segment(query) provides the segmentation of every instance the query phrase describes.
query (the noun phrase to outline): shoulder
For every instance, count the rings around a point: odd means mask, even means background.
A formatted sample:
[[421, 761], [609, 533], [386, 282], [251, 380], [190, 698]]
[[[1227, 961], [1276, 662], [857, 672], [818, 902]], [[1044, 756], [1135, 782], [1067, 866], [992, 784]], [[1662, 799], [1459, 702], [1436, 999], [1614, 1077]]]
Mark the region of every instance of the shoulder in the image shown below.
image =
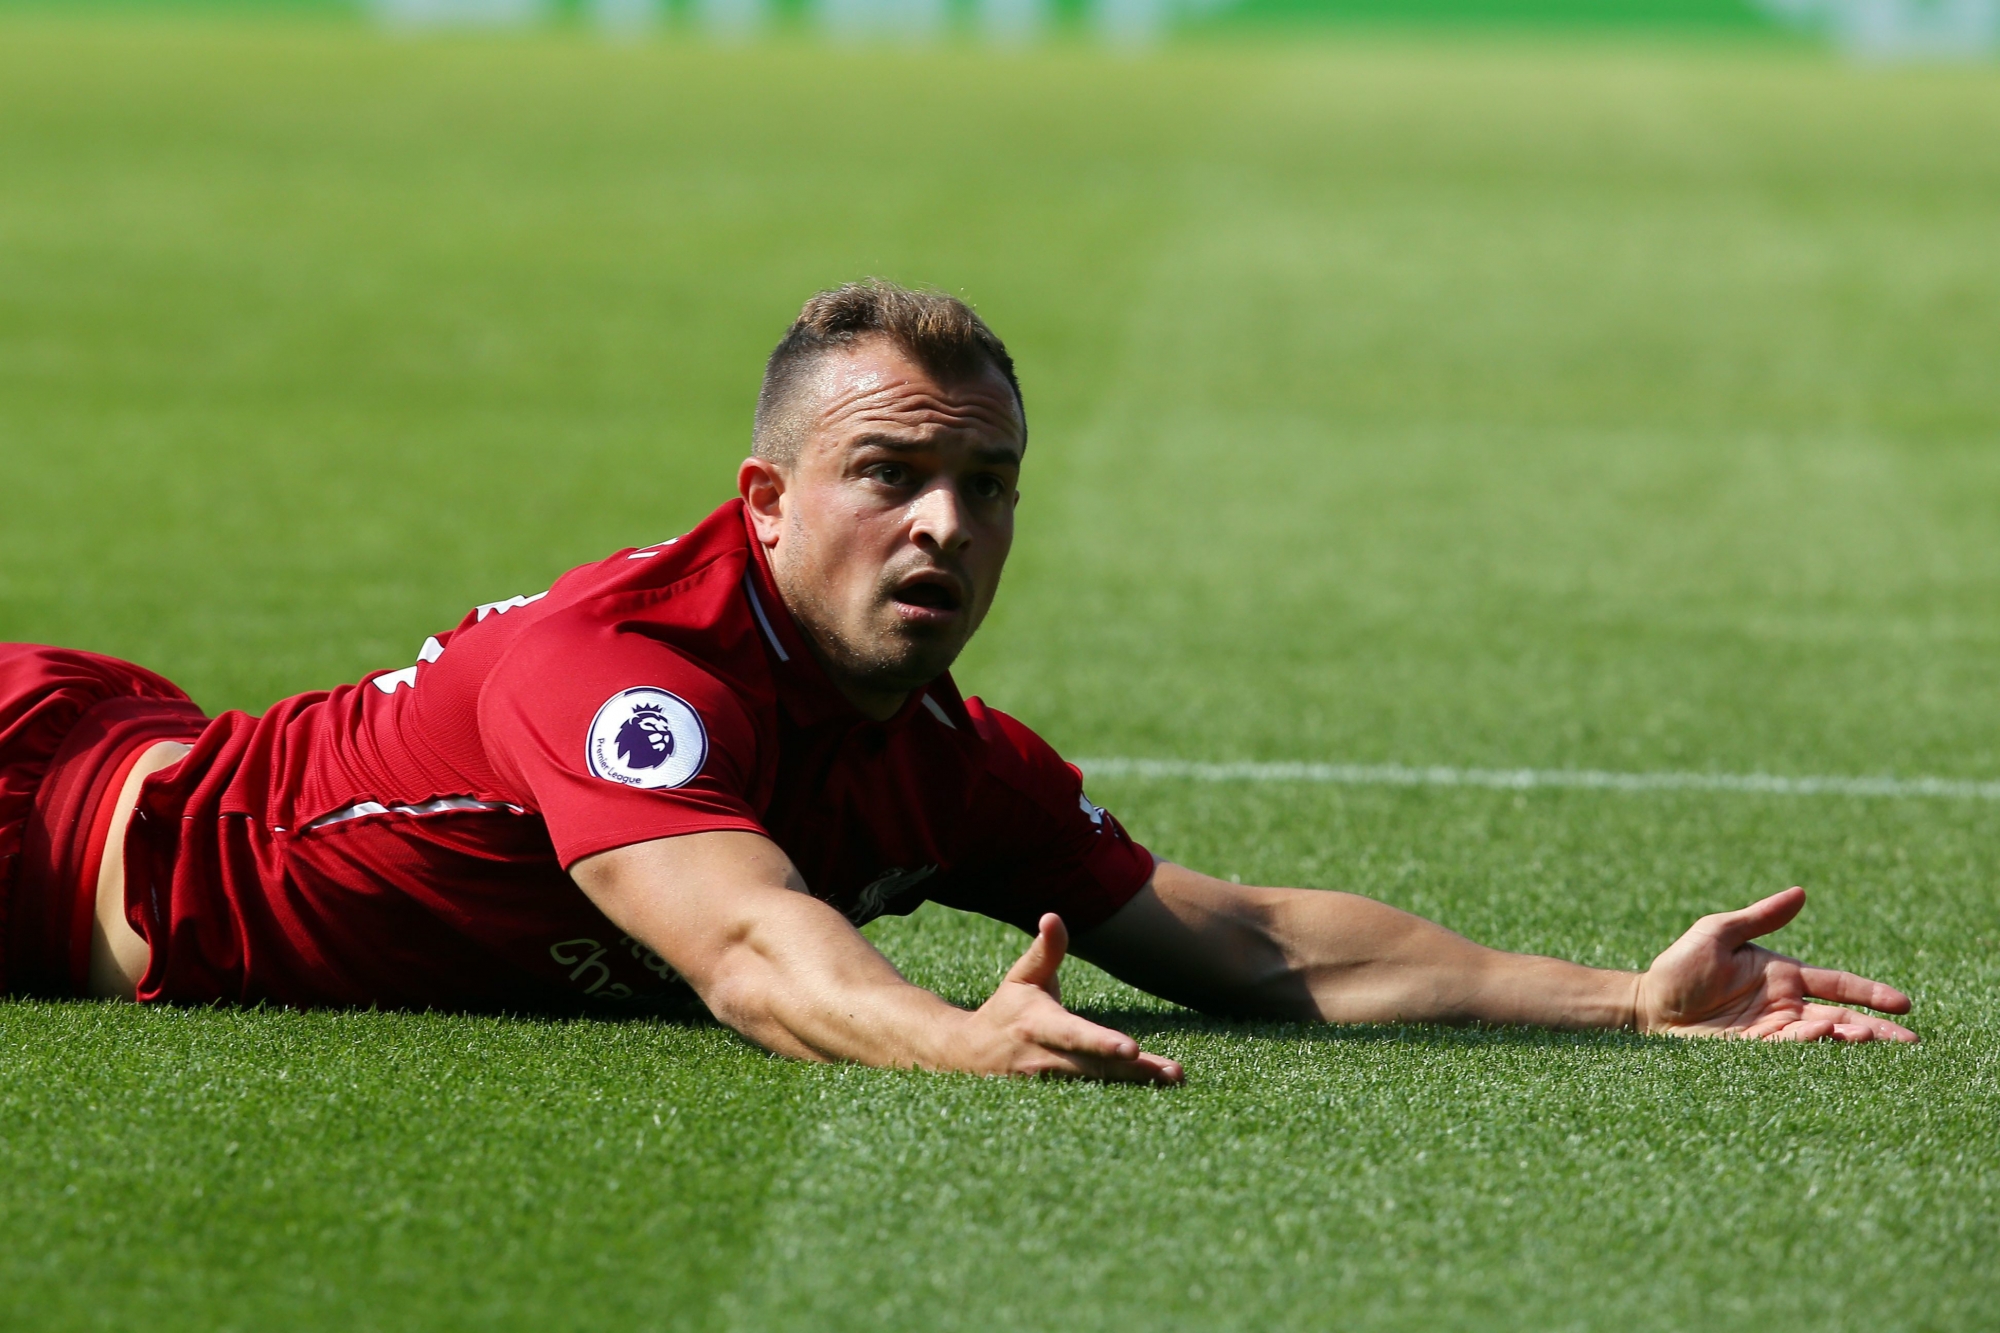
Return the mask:
[[[741, 541], [715, 540], [714, 519], [648, 558], [644, 547], [568, 573], [508, 637], [480, 688], [478, 712], [482, 729], [509, 746], [531, 739], [566, 749], [585, 740], [629, 748], [641, 729], [667, 727], [684, 741], [699, 736], [698, 750], [716, 746], [746, 762], [762, 750], [776, 702], [770, 670], [742, 585], [748, 553]], [[738, 529], [736, 515], [718, 513]]]
[[729, 637], [748, 624], [750, 613], [740, 586], [751, 558], [738, 502], [730, 502], [687, 533], [652, 546], [622, 550], [602, 560], [574, 568], [558, 579], [534, 614], [523, 617], [524, 637], [589, 635], [599, 628], [647, 630], [678, 635], [684, 642], [698, 645], [705, 633]]
[[1114, 817], [1085, 796], [1081, 772], [1024, 723], [970, 698], [965, 710], [983, 744], [984, 770], [972, 807], [976, 869], [935, 896], [951, 905], [997, 917], [1032, 932], [1042, 912], [1057, 911], [1073, 930], [1087, 930], [1108, 919], [1143, 887], [1155, 869], [1152, 855], [1130, 837]]
[[989, 764], [999, 771], [1046, 761], [1045, 756], [1055, 756], [1053, 748], [1028, 726], [1013, 716], [987, 704], [976, 695], [964, 699], [964, 709], [989, 753]]
[[965, 710], [983, 744], [984, 776], [992, 784], [1048, 811], [1065, 815], [1077, 811], [1082, 789], [1081, 771], [1063, 759], [1050, 744], [1020, 720], [973, 697], [964, 701]]
[[725, 506], [688, 534], [653, 547], [631, 549], [567, 572], [536, 605], [516, 612], [486, 682], [482, 705], [521, 695], [601, 695], [608, 689], [647, 686], [699, 696], [705, 704], [734, 700], [750, 704], [769, 693], [768, 670], [743, 584], [749, 556], [735, 505]]
[[612, 787], [652, 794], [712, 789], [739, 794], [760, 790], [776, 753], [774, 697], [767, 681], [732, 672], [656, 637], [598, 620], [585, 619], [525, 638], [490, 677], [478, 698], [477, 723], [486, 753], [498, 772], [536, 794], [539, 809], [569, 811], [565, 837], [575, 833], [576, 811], [602, 806]]
[[533, 716], [573, 723], [646, 704], [691, 711], [705, 729], [754, 727], [753, 719], [772, 705], [773, 693], [762, 663], [756, 657], [729, 651], [707, 652], [684, 636], [655, 633], [646, 621], [601, 614], [601, 608], [575, 607], [551, 616], [513, 643], [487, 680], [478, 702], [481, 719]]

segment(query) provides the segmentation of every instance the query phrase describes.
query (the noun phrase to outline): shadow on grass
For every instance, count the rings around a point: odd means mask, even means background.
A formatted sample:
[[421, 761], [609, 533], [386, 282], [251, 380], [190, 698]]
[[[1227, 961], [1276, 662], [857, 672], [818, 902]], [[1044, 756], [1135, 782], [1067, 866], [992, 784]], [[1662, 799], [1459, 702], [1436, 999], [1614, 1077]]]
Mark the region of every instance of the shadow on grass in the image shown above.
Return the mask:
[[[1156, 1037], [1211, 1036], [1292, 1043], [1368, 1043], [1451, 1049], [1505, 1047], [1540, 1048], [1637, 1048], [1676, 1040], [1619, 1030], [1571, 1031], [1521, 1026], [1414, 1024], [1335, 1024], [1210, 1016], [1189, 1010], [1085, 1006], [1074, 1010], [1078, 1015], [1143, 1041]], [[299, 1009], [265, 1003], [247, 1005], [158, 1003], [139, 1006], [117, 1001], [0, 996], [0, 1010], [94, 1011], [104, 1015], [211, 1015], [253, 1020], [259, 1016], [326, 1021], [367, 1016], [425, 1019], [469, 1019], [532, 1027], [586, 1025], [712, 1029], [723, 1026], [697, 1001], [620, 1009], [556, 1007], [530, 1009], [343, 1007]]]
[[1216, 1017], [1185, 1010], [1167, 1011], [1137, 1008], [1079, 1008], [1078, 1015], [1141, 1040], [1157, 1036], [1216, 1036], [1296, 1043], [1367, 1043], [1452, 1048], [1494, 1047], [1639, 1048], [1677, 1040], [1671, 1037], [1647, 1036], [1624, 1030], [1575, 1031], [1525, 1026], [1414, 1024], [1339, 1024]]
[[554, 1004], [533, 1007], [348, 1005], [298, 1007], [263, 1000], [247, 1003], [216, 1002], [212, 1003], [166, 1000], [138, 1004], [116, 999], [0, 994], [0, 1014], [10, 1010], [140, 1017], [146, 1015], [325, 1018], [385, 1017], [482, 1019], [523, 1025], [552, 1026], [572, 1024], [649, 1025], [710, 1029], [721, 1025], [696, 998], [612, 1007], [581, 1004]]

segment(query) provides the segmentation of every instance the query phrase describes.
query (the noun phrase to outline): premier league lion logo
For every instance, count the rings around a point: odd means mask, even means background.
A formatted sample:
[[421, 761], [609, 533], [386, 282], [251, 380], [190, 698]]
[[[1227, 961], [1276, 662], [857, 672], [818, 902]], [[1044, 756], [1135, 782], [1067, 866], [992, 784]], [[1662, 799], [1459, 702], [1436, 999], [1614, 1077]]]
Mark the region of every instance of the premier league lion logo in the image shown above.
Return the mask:
[[625, 786], [652, 789], [680, 787], [691, 780], [702, 770], [707, 754], [707, 735], [701, 718], [685, 700], [664, 689], [643, 686], [624, 690], [608, 699], [593, 718], [586, 744], [586, 761], [591, 775]]
[[650, 704], [637, 704], [632, 710], [632, 714], [619, 729], [615, 743], [616, 751], [628, 769], [652, 769], [664, 764], [674, 752], [675, 744], [673, 733], [662, 706]]

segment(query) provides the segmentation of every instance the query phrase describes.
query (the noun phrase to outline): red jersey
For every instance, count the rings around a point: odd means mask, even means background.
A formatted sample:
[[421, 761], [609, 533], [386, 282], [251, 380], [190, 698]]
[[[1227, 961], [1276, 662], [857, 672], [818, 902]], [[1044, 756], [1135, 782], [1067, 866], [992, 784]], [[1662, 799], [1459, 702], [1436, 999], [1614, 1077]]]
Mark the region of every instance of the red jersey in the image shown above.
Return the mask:
[[683, 537], [570, 570], [548, 592], [475, 607], [455, 629], [426, 641], [415, 665], [278, 703], [259, 719], [233, 712], [213, 720], [184, 761], [147, 781], [128, 842], [127, 914], [152, 951], [140, 1000], [503, 1007], [685, 995], [666, 962], [610, 924], [566, 874], [584, 856], [641, 841], [720, 829], [762, 832], [786, 851], [814, 893], [858, 923], [932, 899], [1032, 928], [1046, 910], [1082, 931], [1107, 919], [1149, 880], [1153, 858], [1083, 794], [1079, 774], [1027, 728], [938, 678], [887, 722], [872, 722], [846, 701], [818, 666], [779, 597], [739, 502], [731, 501]]

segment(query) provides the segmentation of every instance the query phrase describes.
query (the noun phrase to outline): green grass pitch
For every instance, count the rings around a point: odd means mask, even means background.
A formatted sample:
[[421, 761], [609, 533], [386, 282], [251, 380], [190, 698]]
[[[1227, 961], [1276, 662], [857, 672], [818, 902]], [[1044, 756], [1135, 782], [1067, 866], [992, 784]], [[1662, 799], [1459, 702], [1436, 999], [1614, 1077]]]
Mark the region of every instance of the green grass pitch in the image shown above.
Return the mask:
[[[390, 41], [335, 24], [0, 21], [0, 636], [113, 651], [165, 671], [211, 708], [247, 707], [398, 664], [472, 603], [539, 589], [567, 565], [676, 533], [727, 495], [762, 355], [806, 292], [866, 272], [946, 286], [975, 298], [1020, 355], [1034, 430], [1015, 568], [960, 679], [1079, 755], [2000, 778], [2000, 71], [1863, 69], [1780, 48], [1449, 39], [1175, 49], [1142, 59], [601, 45], [578, 35]], [[1154, 850], [1224, 875], [1372, 892], [1500, 945], [1634, 967], [1698, 914], [1802, 882], [1814, 899], [1778, 946], [1889, 979], [1917, 997], [1918, 1048], [1770, 1048], [1502, 1030], [1335, 1030], [1203, 1022], [1070, 964], [1069, 995], [1189, 1065], [1180, 1091], [990, 1082], [785, 1064], [712, 1026], [0, 1003], [0, 1326], [18, 1330], [1981, 1329], [2000, 1306], [2000, 802], [1125, 780], [1092, 784]], [[870, 933], [918, 981], [975, 1002], [1021, 942], [1004, 928], [930, 908]]]

